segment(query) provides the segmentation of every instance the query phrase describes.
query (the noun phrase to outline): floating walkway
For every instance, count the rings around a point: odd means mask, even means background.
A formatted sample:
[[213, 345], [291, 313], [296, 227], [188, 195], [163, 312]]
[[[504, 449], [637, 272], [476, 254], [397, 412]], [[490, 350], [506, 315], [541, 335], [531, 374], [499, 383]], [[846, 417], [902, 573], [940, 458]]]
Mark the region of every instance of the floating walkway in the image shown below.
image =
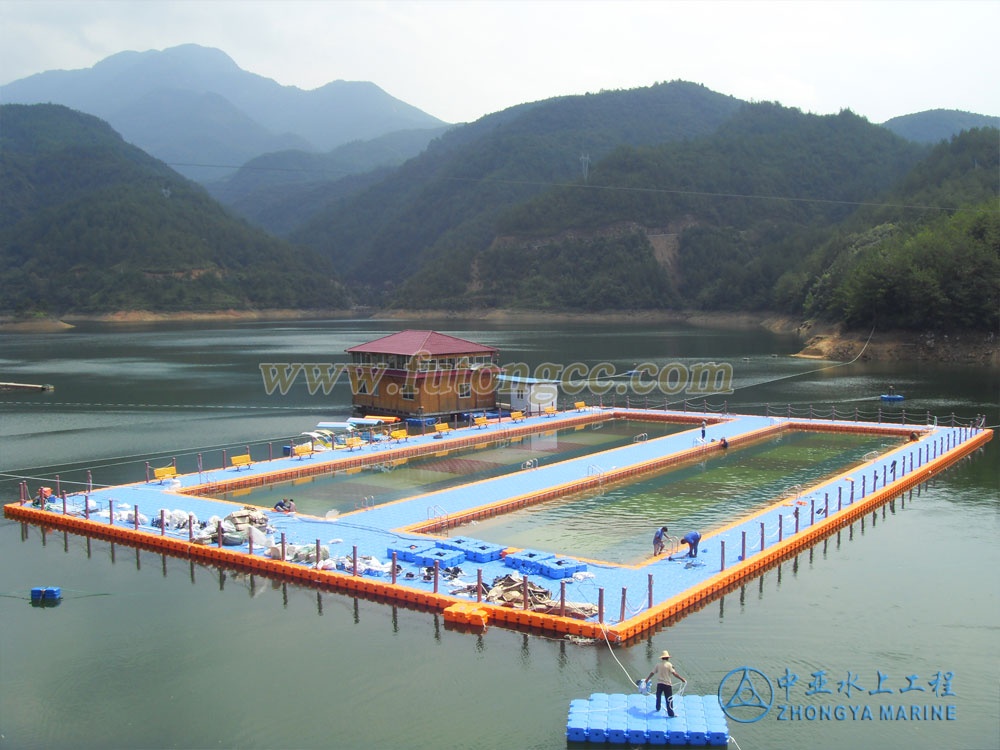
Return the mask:
[[[447, 624], [481, 627], [489, 623], [622, 642], [668, 623], [880, 506], [992, 439], [992, 430], [969, 427], [924, 426], [651, 410], [589, 407], [515, 422], [505, 419], [483, 427], [452, 430], [443, 436], [413, 436], [401, 441], [250, 463], [177, 476], [160, 469], [161, 478], [49, 499], [43, 508], [33, 507], [25, 485], [20, 500], [3, 507], [6, 517], [223, 566], [444, 613]], [[897, 436], [909, 442], [790, 496], [775, 498], [773, 504], [703, 535], [697, 559], [670, 559], [677, 549], [634, 566], [573, 557], [573, 550], [522, 550], [466, 537], [445, 537], [449, 528], [641, 474], [723, 455], [722, 439], [731, 447], [763, 440], [791, 430], [851, 432]], [[692, 429], [585, 456], [366, 508], [329, 519], [266, 511], [276, 544], [225, 546], [197, 544], [192, 528], [172, 528], [168, 517], [224, 518], [242, 505], [203, 496], [220, 493], [252, 488], [332, 472], [352, 472], [431, 454], [613, 419], [692, 423]], [[515, 607], [483, 601], [483, 585], [510, 574], [524, 592]], [[528, 584], [551, 591], [548, 606], [535, 605]], [[305, 551], [296, 563], [288, 550]]]

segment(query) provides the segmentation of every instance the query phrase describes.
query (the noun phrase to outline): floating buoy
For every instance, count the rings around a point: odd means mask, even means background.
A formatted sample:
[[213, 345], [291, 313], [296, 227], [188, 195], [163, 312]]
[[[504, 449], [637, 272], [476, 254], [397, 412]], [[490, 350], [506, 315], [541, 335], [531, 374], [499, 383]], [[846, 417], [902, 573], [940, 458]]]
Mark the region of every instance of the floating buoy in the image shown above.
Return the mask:
[[900, 394], [881, 394], [880, 398], [884, 401], [900, 401], [904, 400], [904, 396]]
[[30, 592], [31, 604], [34, 607], [53, 607], [58, 606], [61, 602], [61, 588], [57, 587], [33, 587]]
[[31, 589], [31, 600], [48, 599], [61, 599], [61, 587], [36, 587]]

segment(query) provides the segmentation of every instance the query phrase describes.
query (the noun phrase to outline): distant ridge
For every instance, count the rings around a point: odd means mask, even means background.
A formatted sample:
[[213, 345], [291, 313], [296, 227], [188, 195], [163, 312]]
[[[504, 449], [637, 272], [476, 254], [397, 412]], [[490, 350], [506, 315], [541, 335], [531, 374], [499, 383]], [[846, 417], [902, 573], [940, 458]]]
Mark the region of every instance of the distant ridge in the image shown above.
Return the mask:
[[984, 115], [957, 110], [935, 109], [896, 117], [886, 121], [882, 125], [908, 140], [924, 143], [937, 143], [965, 130], [988, 127], [1000, 128], [1000, 117]]
[[[390, 95], [371, 82], [334, 81], [308, 92], [243, 70], [222, 50], [188, 44], [159, 51], [125, 52], [110, 56], [87, 69], [46, 71], [0, 86], [0, 100], [4, 103], [58, 103], [102, 118], [131, 142], [160, 159], [179, 163], [238, 166], [261, 154], [290, 149], [326, 151], [350, 141], [367, 140], [399, 130], [441, 127], [444, 122]], [[202, 181], [219, 179], [233, 169], [179, 166], [181, 173]]]

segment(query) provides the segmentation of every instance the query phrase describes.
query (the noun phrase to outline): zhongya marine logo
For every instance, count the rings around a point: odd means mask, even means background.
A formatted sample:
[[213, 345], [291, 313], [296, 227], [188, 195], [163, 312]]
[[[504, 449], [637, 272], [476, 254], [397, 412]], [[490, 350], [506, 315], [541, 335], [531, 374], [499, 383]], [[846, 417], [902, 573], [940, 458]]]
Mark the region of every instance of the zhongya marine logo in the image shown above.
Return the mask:
[[731, 670], [720, 682], [718, 696], [722, 709], [727, 716], [737, 722], [750, 723], [760, 720], [769, 712], [774, 700], [774, 692], [769, 678], [758, 670], [745, 666]]

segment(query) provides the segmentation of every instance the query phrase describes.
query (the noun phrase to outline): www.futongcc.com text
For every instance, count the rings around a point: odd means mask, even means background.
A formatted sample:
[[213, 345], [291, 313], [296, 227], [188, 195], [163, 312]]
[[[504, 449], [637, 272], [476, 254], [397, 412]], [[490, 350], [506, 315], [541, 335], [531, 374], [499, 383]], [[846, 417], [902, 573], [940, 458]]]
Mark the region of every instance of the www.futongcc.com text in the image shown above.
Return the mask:
[[[507, 383], [533, 382], [537, 388], [557, 388], [569, 397], [589, 392], [595, 396], [627, 392], [642, 396], [657, 393], [672, 396], [680, 394], [707, 395], [732, 393], [733, 369], [732, 364], [711, 362], [687, 363], [674, 362], [663, 365], [648, 362], [636, 365], [626, 373], [617, 373], [614, 365], [608, 362], [589, 365], [579, 361], [568, 365], [546, 362], [533, 367], [523, 363], [511, 363], [501, 367]], [[422, 369], [392, 370], [382, 367], [349, 363], [293, 362], [261, 362], [259, 366], [266, 395], [285, 395], [300, 381], [311, 395], [328, 395], [339, 382], [347, 382], [353, 394], [377, 394], [385, 374], [392, 373], [396, 379], [385, 384], [387, 391], [407, 387], [418, 388], [426, 394], [446, 394], [455, 391], [460, 383], [481, 395], [491, 393], [497, 388], [497, 368], [488, 367], [450, 370]], [[394, 381], [401, 375], [405, 376], [405, 386]]]

